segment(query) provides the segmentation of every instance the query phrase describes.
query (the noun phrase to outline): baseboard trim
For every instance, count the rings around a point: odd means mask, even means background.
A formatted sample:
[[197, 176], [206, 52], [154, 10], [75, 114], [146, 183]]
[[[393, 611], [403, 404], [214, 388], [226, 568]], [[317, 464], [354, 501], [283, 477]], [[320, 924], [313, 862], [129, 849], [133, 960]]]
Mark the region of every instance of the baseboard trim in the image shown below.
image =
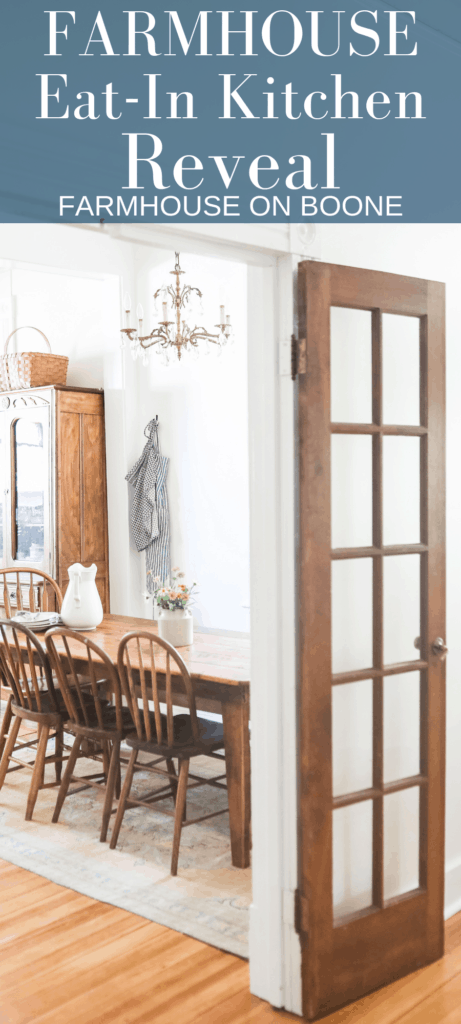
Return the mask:
[[453, 863], [446, 866], [445, 875], [445, 901], [444, 918], [447, 919], [461, 911], [461, 860]]

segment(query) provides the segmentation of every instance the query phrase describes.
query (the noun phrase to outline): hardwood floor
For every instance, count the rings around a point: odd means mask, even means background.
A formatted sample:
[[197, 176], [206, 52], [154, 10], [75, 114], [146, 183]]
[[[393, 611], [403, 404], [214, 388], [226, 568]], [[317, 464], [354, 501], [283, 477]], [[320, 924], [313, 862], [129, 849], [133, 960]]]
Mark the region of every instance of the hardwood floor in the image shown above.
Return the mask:
[[[277, 1011], [249, 994], [247, 962], [132, 914], [69, 890], [5, 861], [0, 861], [0, 1024], [148, 1024], [250, 1024], [279, 1024], [300, 1019], [283, 1011]], [[461, 1020], [461, 913], [446, 923], [446, 956], [436, 963], [323, 1019], [325, 1024], [458, 1024]]]

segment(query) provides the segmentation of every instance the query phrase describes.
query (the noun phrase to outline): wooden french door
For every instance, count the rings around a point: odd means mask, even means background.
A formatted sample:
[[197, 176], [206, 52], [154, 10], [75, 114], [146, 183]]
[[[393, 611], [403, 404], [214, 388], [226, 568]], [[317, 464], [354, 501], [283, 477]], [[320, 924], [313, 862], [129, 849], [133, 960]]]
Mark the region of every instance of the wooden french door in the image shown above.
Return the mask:
[[299, 568], [301, 693], [300, 698], [300, 829], [301, 843], [298, 918], [303, 954], [303, 1006], [306, 1019], [314, 1019], [443, 955], [445, 659], [445, 442], [444, 285], [385, 273], [306, 261], [299, 266], [299, 336], [306, 339], [306, 359], [299, 376], [300, 557]]

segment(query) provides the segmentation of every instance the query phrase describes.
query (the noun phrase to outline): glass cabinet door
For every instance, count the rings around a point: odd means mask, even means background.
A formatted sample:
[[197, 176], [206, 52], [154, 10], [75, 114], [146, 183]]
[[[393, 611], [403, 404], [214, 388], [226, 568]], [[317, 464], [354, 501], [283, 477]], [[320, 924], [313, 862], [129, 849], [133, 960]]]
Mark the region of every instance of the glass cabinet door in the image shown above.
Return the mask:
[[12, 560], [25, 564], [31, 564], [49, 571], [49, 520], [50, 498], [49, 435], [49, 414], [47, 409], [32, 409], [12, 418], [10, 430], [11, 458], [11, 552]]

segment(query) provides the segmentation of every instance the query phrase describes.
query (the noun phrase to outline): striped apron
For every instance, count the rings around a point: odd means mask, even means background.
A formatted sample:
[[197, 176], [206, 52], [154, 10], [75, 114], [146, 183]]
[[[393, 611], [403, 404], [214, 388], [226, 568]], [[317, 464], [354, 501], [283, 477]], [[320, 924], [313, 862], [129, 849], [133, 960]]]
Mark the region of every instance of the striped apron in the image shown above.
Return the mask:
[[161, 584], [153, 582], [158, 576], [162, 584], [170, 578], [170, 543], [169, 512], [166, 482], [169, 460], [160, 454], [158, 435], [158, 416], [146, 426], [144, 433], [148, 440], [140, 458], [126, 476], [127, 481], [134, 487], [134, 495], [131, 510], [131, 525], [133, 538], [138, 551], [146, 550], [147, 591], [154, 594]]

